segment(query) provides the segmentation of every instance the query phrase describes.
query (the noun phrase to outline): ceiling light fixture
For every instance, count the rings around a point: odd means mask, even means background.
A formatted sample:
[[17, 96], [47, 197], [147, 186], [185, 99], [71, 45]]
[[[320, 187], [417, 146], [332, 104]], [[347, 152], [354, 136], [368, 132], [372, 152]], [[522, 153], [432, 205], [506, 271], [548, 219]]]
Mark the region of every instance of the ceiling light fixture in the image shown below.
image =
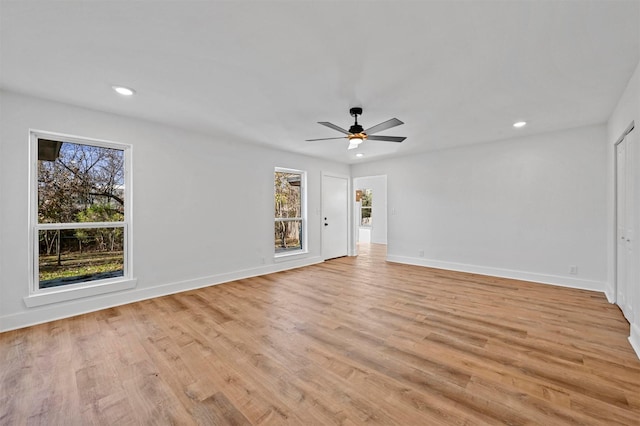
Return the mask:
[[367, 135], [363, 133], [358, 133], [354, 134], [350, 134], [348, 137], [349, 141], [349, 145], [348, 150], [357, 148], [367, 137]]
[[131, 96], [135, 94], [135, 91], [132, 89], [122, 86], [112, 86], [113, 90], [117, 92], [119, 94], [125, 96]]
[[514, 122], [513, 127], [517, 128], [521, 128], [525, 126], [527, 123], [524, 121], [520, 121], [515, 123]]

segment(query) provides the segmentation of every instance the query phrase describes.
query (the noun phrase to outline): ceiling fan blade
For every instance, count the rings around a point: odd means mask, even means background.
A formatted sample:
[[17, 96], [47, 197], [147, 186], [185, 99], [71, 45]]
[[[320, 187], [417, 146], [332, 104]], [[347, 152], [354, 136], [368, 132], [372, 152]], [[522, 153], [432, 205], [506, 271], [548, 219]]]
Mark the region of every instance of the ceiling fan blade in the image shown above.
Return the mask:
[[368, 135], [367, 138], [369, 140], [385, 141], [392, 142], [400, 142], [405, 141], [406, 137], [384, 136], [378, 135]]
[[320, 124], [338, 131], [340, 132], [348, 135], [349, 133], [348, 131], [336, 125], [329, 122], [318, 122], [318, 124]]
[[348, 137], [335, 137], [331, 138], [327, 138], [311, 139], [309, 139], [304, 141], [317, 141], [330, 140], [341, 139], [345, 139]]
[[368, 135], [382, 131], [400, 125], [405, 124], [397, 118], [393, 118], [383, 122], [365, 130], [364, 132]]

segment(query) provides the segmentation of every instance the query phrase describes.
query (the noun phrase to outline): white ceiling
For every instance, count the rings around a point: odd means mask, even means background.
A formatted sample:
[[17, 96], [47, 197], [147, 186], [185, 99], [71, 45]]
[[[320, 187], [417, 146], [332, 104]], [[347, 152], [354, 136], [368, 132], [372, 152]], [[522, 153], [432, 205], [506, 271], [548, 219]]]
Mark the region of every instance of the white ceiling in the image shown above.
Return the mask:
[[[606, 122], [639, 60], [640, 54], [640, 1], [539, 1], [311, 2], [129, 1], [0, 1], [0, 88], [87, 107], [145, 119], [221, 136], [349, 163]], [[347, 111], [351, 105], [365, 108], [360, 122], [366, 128], [395, 116], [406, 123], [381, 134], [409, 137], [402, 144], [367, 141], [357, 150], [347, 151], [347, 140], [308, 142], [303, 140], [341, 135], [315, 122], [329, 121], [347, 129], [353, 122]], [[110, 90], [114, 83], [136, 88], [137, 96], [126, 99]], [[513, 129], [511, 123], [522, 119], [531, 123], [523, 129]], [[355, 159], [356, 151], [365, 153], [364, 159]]]

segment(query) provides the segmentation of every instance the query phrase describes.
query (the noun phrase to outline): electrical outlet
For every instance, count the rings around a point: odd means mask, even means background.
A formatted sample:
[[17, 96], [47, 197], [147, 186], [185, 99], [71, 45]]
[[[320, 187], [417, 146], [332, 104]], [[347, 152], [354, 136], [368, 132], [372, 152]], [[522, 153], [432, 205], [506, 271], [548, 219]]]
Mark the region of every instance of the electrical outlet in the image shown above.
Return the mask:
[[266, 263], [265, 258], [266, 257], [262, 257], [261, 260], [261, 264], [265, 265], [264, 264]]
[[420, 258], [421, 257], [424, 257], [424, 250], [419, 250], [418, 254]]
[[578, 272], [577, 267], [576, 265], [570, 265], [569, 268], [569, 274], [576, 275], [577, 275]]

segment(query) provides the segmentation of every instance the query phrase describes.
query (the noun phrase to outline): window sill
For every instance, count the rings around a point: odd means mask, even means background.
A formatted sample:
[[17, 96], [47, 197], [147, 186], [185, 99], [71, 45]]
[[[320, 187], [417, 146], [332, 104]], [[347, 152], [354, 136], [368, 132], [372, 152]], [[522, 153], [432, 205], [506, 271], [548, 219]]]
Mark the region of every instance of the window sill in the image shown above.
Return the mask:
[[23, 298], [25, 305], [30, 308], [50, 304], [62, 302], [93, 296], [135, 288], [137, 284], [137, 279], [120, 279], [120, 280], [104, 282], [80, 287], [55, 289], [55, 291], [49, 291], [36, 293]]
[[274, 255], [274, 260], [276, 263], [279, 262], [297, 259], [297, 258], [304, 257], [308, 255], [308, 251], [296, 251], [294, 252], [282, 253]]

